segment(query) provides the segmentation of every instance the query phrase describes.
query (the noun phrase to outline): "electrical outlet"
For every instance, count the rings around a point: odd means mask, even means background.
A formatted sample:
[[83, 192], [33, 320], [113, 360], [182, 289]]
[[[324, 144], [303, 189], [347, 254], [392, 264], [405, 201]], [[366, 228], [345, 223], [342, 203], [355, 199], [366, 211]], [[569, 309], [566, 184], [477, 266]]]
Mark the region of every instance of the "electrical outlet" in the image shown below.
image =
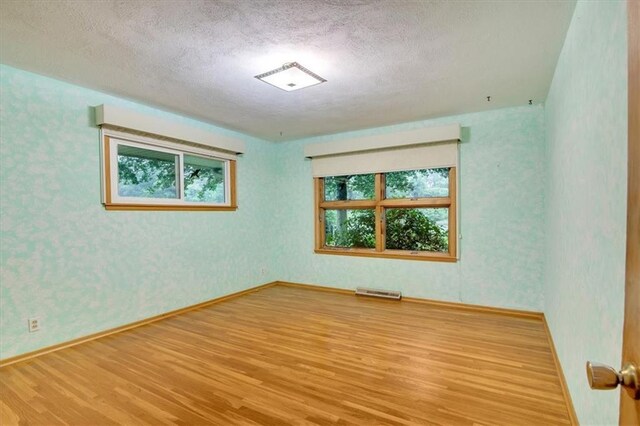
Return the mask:
[[40, 330], [41, 324], [40, 320], [38, 317], [28, 318], [28, 328], [29, 332], [35, 332]]

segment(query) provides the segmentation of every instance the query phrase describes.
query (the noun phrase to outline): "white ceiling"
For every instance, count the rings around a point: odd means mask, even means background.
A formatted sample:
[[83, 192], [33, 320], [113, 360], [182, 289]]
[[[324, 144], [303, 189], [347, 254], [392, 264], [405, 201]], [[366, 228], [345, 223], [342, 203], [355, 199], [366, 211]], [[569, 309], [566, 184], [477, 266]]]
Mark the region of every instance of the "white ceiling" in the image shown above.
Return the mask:
[[[0, 62], [135, 100], [269, 140], [285, 140], [463, 113], [544, 101], [576, 2], [572, 1], [437, 1], [383, 0], [316, 0], [60, 1], [2, 0], [0, 4]], [[287, 93], [257, 80], [254, 76], [295, 60], [329, 81], [327, 83]]]

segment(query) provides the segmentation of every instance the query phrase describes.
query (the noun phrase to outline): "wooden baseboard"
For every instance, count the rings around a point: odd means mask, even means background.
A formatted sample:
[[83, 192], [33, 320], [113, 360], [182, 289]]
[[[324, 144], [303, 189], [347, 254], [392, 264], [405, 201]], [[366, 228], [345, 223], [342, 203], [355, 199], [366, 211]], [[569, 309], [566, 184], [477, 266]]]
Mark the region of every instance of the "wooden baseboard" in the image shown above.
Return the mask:
[[[401, 301], [415, 303], [427, 304], [435, 307], [480, 312], [490, 313], [514, 317], [527, 318], [542, 320], [543, 316], [542, 312], [513, 309], [492, 307], [488, 306], [462, 303], [460, 302], [449, 302], [423, 298], [409, 297], [402, 297]], [[273, 283], [278, 286], [282, 286], [304, 288], [321, 291], [354, 295], [354, 290], [350, 289], [330, 287], [308, 284], [279, 281]]]
[[347, 289], [341, 288], [324, 286], [308, 284], [280, 281], [276, 281], [274, 284], [277, 286], [281, 286], [297, 288], [302, 288], [306, 289], [319, 291], [336, 293], [354, 295], [354, 290]]
[[449, 302], [422, 298], [404, 297], [401, 299], [408, 302], [428, 304], [437, 307], [450, 309], [465, 310], [476, 312], [490, 313], [499, 315], [540, 320], [544, 317], [542, 312], [505, 308], [494, 307], [482, 305], [471, 304], [459, 302]]
[[23, 361], [66, 348], [128, 330], [145, 325], [194, 310], [202, 308], [263, 289], [276, 285], [278, 282], [272, 282], [244, 290], [226, 295], [165, 313], [120, 326], [64, 342], [8, 358], [0, 360], [0, 368]]
[[555, 347], [550, 329], [546, 320], [546, 318], [543, 314], [542, 320], [552, 354], [552, 355], [560, 380], [561, 389], [565, 400], [570, 420], [572, 425], [579, 425], [578, 419], [576, 414], [565, 378], [557, 353]]

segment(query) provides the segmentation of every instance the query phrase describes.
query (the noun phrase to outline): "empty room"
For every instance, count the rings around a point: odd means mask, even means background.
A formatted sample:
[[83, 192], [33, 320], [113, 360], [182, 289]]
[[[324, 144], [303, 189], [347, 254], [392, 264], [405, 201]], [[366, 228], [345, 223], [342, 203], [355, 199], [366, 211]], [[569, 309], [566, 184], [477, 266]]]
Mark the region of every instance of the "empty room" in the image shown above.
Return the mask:
[[507, 0], [501, 1], [381, 0], [0, 0], [0, 425], [640, 425], [640, 2], [620, 0]]

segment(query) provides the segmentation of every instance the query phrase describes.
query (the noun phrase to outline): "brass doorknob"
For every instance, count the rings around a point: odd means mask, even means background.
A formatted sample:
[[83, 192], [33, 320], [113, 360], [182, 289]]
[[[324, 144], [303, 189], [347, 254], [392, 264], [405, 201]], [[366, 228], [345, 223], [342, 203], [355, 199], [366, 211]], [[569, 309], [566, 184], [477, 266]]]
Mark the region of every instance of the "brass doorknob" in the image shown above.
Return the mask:
[[586, 364], [587, 376], [589, 384], [592, 389], [605, 390], [615, 389], [619, 385], [623, 385], [634, 399], [640, 399], [640, 382], [638, 374], [638, 367], [632, 363], [626, 363], [619, 372], [612, 367], [607, 365], [596, 363], [592, 363], [588, 361]]

